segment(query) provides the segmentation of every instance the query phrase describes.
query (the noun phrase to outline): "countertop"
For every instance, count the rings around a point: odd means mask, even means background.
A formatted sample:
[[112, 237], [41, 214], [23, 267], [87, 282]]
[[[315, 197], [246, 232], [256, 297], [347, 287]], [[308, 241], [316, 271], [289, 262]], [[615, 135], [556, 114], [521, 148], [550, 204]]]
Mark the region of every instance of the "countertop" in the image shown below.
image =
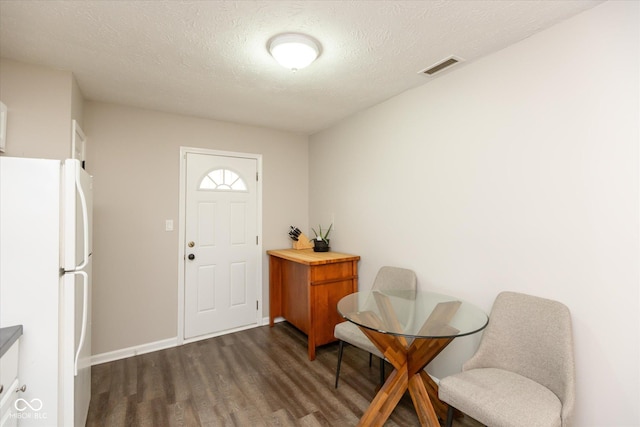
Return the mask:
[[23, 329], [22, 325], [0, 328], [0, 357], [2, 357], [5, 353], [12, 345], [23, 333]]
[[266, 250], [267, 254], [269, 255], [303, 264], [312, 265], [330, 264], [348, 261], [356, 261], [360, 259], [360, 256], [335, 252], [314, 252], [313, 249], [304, 249], [300, 250], [292, 249], [283, 249], [281, 250]]

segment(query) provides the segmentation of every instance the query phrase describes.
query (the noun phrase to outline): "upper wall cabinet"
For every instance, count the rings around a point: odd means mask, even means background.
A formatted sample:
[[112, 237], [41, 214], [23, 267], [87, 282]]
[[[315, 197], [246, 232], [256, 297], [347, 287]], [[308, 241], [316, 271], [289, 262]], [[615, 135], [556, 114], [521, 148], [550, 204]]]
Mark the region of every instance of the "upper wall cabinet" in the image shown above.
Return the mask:
[[7, 116], [7, 108], [4, 103], [0, 102], [0, 152], [5, 152], [6, 142], [6, 136]]
[[83, 168], [85, 168], [85, 161], [86, 139], [85, 135], [76, 120], [72, 120], [72, 143], [71, 158], [76, 159], [80, 161]]

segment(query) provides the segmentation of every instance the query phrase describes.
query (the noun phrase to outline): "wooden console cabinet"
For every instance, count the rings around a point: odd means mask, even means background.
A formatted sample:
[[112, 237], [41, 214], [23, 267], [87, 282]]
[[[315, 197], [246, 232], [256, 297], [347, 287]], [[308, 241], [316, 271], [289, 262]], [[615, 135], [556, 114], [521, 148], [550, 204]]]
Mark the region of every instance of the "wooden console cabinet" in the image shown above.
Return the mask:
[[270, 325], [274, 326], [274, 318], [281, 316], [308, 336], [308, 360], [315, 360], [315, 347], [336, 341], [333, 333], [335, 325], [345, 320], [337, 313], [337, 303], [342, 297], [358, 291], [358, 279], [357, 266], [360, 256], [331, 252], [315, 252], [311, 249], [298, 250], [292, 249], [266, 251], [270, 258]]

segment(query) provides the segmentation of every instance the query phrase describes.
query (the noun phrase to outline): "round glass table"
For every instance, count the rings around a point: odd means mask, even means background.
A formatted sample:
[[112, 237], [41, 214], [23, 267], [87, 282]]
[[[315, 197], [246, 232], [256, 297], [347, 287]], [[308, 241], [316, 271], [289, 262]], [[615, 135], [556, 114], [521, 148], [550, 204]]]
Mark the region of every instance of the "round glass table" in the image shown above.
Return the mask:
[[389, 376], [360, 421], [359, 426], [382, 426], [408, 388], [422, 426], [439, 426], [438, 418], [446, 419], [447, 407], [438, 398], [437, 383], [422, 369], [431, 361], [455, 338], [476, 333], [485, 328], [488, 322], [488, 315], [478, 307], [454, 297], [431, 292], [408, 290], [376, 290], [350, 294], [340, 300], [337, 307], [339, 313], [347, 320], [357, 325], [393, 366], [394, 370]]

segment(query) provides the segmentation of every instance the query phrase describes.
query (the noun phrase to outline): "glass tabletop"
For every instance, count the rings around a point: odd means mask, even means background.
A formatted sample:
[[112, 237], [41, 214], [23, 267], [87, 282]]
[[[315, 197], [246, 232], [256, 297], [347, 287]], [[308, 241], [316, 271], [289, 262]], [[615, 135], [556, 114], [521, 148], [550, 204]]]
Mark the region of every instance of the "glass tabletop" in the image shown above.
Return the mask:
[[431, 292], [407, 290], [375, 290], [355, 293], [343, 297], [338, 303], [338, 312], [346, 319], [362, 327], [387, 334], [416, 338], [439, 338], [456, 337], [473, 334], [483, 329], [488, 324], [488, 316], [483, 310], [469, 303], [454, 297]]

